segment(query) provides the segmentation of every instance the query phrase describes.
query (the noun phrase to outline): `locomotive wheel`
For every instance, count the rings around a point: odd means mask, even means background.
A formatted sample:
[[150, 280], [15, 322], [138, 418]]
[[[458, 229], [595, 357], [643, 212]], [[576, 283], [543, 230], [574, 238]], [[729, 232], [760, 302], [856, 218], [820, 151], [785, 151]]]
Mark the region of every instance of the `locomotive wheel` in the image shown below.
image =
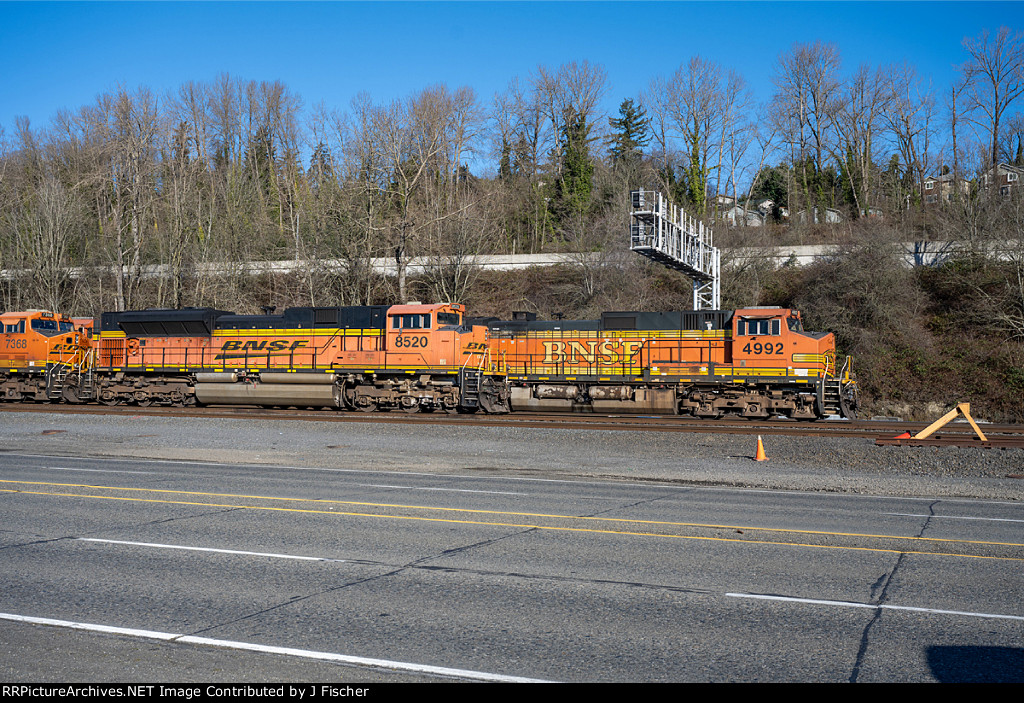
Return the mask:
[[[362, 412], [373, 412], [377, 409], [375, 404], [368, 398], [361, 397], [356, 399], [355, 409]], [[362, 403], [365, 401], [365, 404]]]
[[120, 402], [119, 398], [115, 394], [113, 397], [107, 398], [100, 398], [99, 401], [102, 404], [106, 406], [117, 406]]
[[[403, 398], [400, 409], [404, 412], [410, 414], [414, 414], [419, 412], [420, 408], [419, 404], [415, 402], [415, 399], [409, 398]], [[413, 401], [410, 405], [405, 401]]]
[[68, 403], [75, 404], [79, 403], [80, 401], [78, 393], [78, 380], [77, 376], [70, 379], [69, 380], [64, 387], [61, 394], [64, 401]]

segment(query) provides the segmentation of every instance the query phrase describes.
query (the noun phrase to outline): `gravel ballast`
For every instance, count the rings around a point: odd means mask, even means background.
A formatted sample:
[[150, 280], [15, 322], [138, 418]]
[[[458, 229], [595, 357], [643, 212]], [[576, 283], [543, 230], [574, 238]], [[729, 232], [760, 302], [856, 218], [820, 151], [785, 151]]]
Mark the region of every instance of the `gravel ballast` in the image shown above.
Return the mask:
[[769, 462], [754, 462], [756, 438], [750, 435], [455, 426], [393, 423], [348, 423], [259, 419], [182, 418], [6, 412], [0, 414], [0, 452], [65, 456], [120, 457], [361, 470], [403, 471], [474, 475], [488, 474], [523, 475], [548, 478], [653, 481], [686, 484], [901, 495], [1024, 500], [1024, 449], [904, 447], [878, 447], [870, 439], [773, 436], [768, 429], [763, 437]]

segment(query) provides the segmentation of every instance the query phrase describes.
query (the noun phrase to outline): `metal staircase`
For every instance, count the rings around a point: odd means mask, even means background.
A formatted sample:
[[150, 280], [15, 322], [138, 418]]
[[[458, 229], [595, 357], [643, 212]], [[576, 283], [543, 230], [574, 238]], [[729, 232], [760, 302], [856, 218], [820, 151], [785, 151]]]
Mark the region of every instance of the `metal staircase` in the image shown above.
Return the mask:
[[482, 371], [470, 368], [463, 368], [460, 374], [460, 405], [467, 409], [475, 409], [480, 407], [480, 398], [482, 383]]
[[46, 377], [46, 396], [48, 400], [54, 401], [58, 401], [62, 399], [67, 377], [71, 370], [70, 365], [59, 362], [52, 365], [47, 372]]
[[67, 361], [60, 361], [52, 363], [46, 373], [46, 398], [51, 401], [58, 401], [63, 400], [74, 403], [93, 399], [94, 390], [94, 369], [92, 351], [77, 360]]
[[659, 192], [646, 190], [631, 191], [631, 250], [684, 274], [693, 281], [693, 310], [719, 310], [721, 302], [720, 265], [720, 251], [714, 247], [712, 230], [688, 215], [664, 198]]

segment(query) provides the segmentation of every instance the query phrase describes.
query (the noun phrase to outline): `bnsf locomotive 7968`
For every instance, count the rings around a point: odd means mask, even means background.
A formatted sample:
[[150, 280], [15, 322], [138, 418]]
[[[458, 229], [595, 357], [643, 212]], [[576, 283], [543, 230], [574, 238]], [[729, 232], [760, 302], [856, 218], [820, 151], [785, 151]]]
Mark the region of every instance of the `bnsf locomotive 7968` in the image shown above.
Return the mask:
[[831, 415], [853, 416], [858, 398], [849, 360], [837, 369], [833, 334], [804, 332], [799, 312], [780, 308], [752, 308], [733, 311], [609, 312], [594, 320], [537, 321], [531, 314], [515, 314], [513, 320], [467, 319], [460, 304], [288, 308], [281, 314], [243, 315], [207, 308], [102, 313], [89, 337], [80, 323], [49, 313], [5, 313], [0, 353], [0, 397], [7, 399], [149, 405], [235, 404], [381, 410], [503, 413], [513, 411], [685, 414], [713, 418], [732, 414], [753, 419], [781, 415], [809, 421]]

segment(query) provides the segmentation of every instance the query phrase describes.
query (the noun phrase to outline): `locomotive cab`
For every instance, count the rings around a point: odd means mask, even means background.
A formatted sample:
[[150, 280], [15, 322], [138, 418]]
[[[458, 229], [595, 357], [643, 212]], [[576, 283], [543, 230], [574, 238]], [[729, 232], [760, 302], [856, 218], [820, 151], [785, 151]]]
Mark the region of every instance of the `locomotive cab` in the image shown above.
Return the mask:
[[88, 337], [76, 327], [71, 319], [46, 311], [15, 312], [0, 314], [0, 332], [2, 336], [0, 343], [0, 365], [12, 368], [37, 368], [44, 369], [53, 364], [80, 364], [89, 347]]
[[457, 348], [458, 332], [464, 313], [462, 305], [442, 304], [426, 305], [414, 304], [390, 306], [387, 313], [386, 333], [387, 365], [392, 368], [399, 367], [414, 369], [425, 369], [429, 367], [459, 366], [460, 362]]
[[52, 312], [34, 310], [25, 312], [0, 313], [0, 398], [10, 399], [55, 400], [62, 397], [73, 402], [79, 397], [73, 387], [78, 385], [78, 375], [88, 362], [90, 347], [88, 336], [74, 326], [71, 319]]
[[798, 375], [829, 376], [834, 373], [835, 361], [835, 341], [832, 333], [814, 333], [804, 331], [800, 313], [794, 310], [782, 308], [750, 308], [736, 311], [733, 320], [733, 364], [741, 368], [776, 369]]

